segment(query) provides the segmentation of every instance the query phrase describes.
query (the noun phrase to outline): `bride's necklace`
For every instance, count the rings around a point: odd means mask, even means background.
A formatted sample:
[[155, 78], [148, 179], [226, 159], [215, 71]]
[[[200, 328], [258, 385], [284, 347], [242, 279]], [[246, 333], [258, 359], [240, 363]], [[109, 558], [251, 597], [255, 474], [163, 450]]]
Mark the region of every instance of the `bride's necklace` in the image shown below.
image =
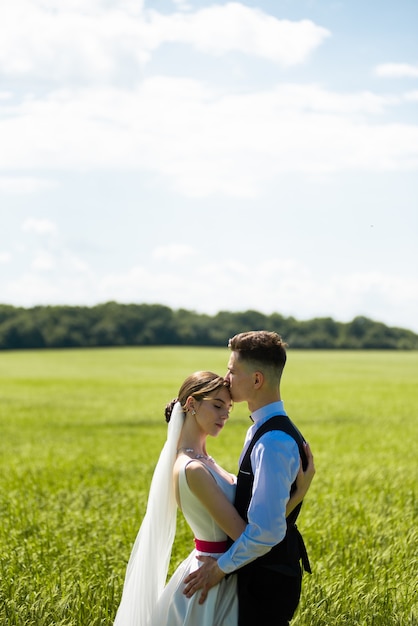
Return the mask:
[[213, 463], [215, 462], [213, 458], [213, 457], [206, 455], [198, 453], [196, 453], [194, 449], [185, 447], [181, 447], [177, 449], [177, 454], [181, 451], [183, 451], [187, 453], [193, 453], [195, 459], [201, 459], [212, 462]]

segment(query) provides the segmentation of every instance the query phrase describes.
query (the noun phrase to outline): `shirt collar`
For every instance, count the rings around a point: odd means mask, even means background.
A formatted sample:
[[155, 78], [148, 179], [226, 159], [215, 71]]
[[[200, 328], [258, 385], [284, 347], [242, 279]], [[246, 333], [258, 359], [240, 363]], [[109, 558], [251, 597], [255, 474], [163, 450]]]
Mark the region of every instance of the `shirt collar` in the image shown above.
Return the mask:
[[277, 401], [262, 407], [251, 414], [251, 417], [254, 423], [258, 426], [260, 426], [273, 416], [278, 415], [286, 415], [283, 401]]

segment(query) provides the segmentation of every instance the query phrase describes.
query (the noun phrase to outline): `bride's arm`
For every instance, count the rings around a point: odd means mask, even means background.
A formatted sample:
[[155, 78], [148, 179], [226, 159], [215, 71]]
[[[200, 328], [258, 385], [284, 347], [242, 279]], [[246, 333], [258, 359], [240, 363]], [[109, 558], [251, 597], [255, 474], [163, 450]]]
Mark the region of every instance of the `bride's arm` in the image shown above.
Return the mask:
[[239, 514], [233, 505], [227, 498], [217, 484], [210, 472], [199, 461], [193, 461], [187, 465], [186, 472], [187, 480], [189, 487], [196, 497], [200, 500], [214, 520], [218, 525], [231, 539], [236, 540], [246, 528], [246, 522]]
[[296, 482], [296, 490], [292, 495], [289, 500], [286, 507], [286, 518], [302, 500], [308, 491], [315, 474], [315, 469], [313, 455], [308, 443], [304, 443], [304, 447], [307, 458], [307, 465], [306, 470], [303, 470], [301, 462]]

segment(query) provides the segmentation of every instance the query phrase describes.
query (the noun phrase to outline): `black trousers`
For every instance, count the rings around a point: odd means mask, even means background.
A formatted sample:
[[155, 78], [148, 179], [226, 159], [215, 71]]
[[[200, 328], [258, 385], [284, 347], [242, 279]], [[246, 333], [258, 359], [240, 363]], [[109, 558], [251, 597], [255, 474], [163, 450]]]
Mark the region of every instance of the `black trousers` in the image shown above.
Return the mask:
[[300, 600], [302, 575], [301, 570], [297, 576], [288, 576], [263, 567], [256, 566], [252, 564], [238, 571], [238, 597], [239, 609], [238, 626], [288, 626], [295, 612]]

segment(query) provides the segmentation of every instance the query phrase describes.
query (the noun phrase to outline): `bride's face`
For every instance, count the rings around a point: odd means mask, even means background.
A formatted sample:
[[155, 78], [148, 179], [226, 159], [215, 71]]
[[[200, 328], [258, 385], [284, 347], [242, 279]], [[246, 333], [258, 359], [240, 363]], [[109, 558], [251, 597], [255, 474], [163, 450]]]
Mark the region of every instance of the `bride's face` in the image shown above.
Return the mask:
[[229, 413], [231, 409], [232, 405], [231, 397], [229, 391], [225, 386], [220, 389], [211, 393], [204, 399], [196, 405], [196, 421], [202, 431], [211, 436], [216, 436], [220, 433], [229, 417]]

